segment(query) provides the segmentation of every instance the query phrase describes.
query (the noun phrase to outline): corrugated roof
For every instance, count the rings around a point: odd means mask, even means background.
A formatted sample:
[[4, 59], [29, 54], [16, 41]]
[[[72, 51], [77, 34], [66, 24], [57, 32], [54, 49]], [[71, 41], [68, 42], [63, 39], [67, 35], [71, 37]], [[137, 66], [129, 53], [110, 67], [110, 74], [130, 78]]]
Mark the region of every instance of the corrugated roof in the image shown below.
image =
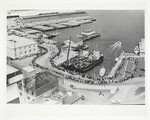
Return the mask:
[[39, 26], [35, 26], [31, 27], [31, 28], [44, 31], [45, 30], [53, 30], [55, 28], [51, 26], [52, 27], [48, 27], [40, 25]]
[[37, 73], [35, 77], [35, 80], [31, 80], [27, 81], [27, 84], [26, 85], [28, 89], [32, 90], [36, 90], [42, 87], [55, 81], [59, 81], [58, 80], [57, 78], [59, 77], [54, 76], [54, 75], [47, 71], [39, 73]]
[[53, 14], [49, 13], [45, 13], [44, 15], [44, 13], [40, 15], [39, 14], [37, 15], [23, 16], [21, 17], [24, 19], [38, 18], [39, 16], [39, 18], [42, 17], [46, 17], [59, 16], [64, 15], [77, 14], [82, 14], [82, 13], [86, 14], [86, 12], [82, 11], [76, 11], [74, 12], [69, 12], [57, 13]]

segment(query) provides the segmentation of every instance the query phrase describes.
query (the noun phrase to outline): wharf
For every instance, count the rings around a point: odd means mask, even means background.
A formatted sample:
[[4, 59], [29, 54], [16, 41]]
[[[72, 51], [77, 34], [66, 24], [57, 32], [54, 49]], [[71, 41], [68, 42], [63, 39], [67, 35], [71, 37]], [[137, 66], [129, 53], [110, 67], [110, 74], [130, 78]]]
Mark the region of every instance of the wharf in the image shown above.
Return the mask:
[[48, 24], [44, 26], [53, 27], [57, 29], [68, 28], [69, 26], [64, 25], [60, 24], [56, 23], [58, 24], [52, 23], [54, 24]]
[[144, 76], [145, 72], [144, 73], [145, 68], [145, 64], [144, 57], [140, 56], [130, 53], [122, 53], [119, 58], [119, 59], [115, 65], [112, 69], [110, 73], [107, 77], [110, 78], [114, 78], [111, 80], [116, 81], [118, 81], [123, 79], [127, 79], [128, 77], [130, 78], [132, 76], [136, 77], [140, 77]]
[[40, 26], [35, 26], [31, 27], [32, 29], [39, 30], [43, 32], [53, 30], [55, 30], [55, 28], [51, 26], [47, 27], [47, 26], [38, 25]]
[[80, 25], [80, 24], [76, 22], [66, 22], [64, 23], [60, 23], [61, 25], [65, 25], [71, 27], [81, 26]]
[[79, 20], [77, 21], [81, 24], [92, 23], [92, 21], [90, 20]]
[[27, 34], [36, 34], [41, 32], [41, 31], [30, 28], [20, 28], [19, 30], [26, 33]]

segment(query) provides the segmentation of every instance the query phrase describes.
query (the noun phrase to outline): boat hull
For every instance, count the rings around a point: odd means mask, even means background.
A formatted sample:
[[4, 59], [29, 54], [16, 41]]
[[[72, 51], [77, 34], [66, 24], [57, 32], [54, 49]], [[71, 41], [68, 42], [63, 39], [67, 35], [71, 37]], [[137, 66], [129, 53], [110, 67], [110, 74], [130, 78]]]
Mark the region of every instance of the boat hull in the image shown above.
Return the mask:
[[100, 34], [99, 33], [95, 33], [95, 34], [89, 36], [83, 37], [82, 35], [78, 35], [79, 38], [83, 40], [83, 42], [87, 41], [100, 36]]
[[103, 61], [103, 56], [100, 57], [100, 58], [92, 63], [88, 66], [80, 69], [76, 67], [73, 65], [62, 64], [62, 68], [63, 66], [66, 70], [67, 69], [71, 71], [74, 71], [82, 73], [86, 72], [93, 68], [95, 66]]
[[89, 66], [79, 69], [75, 67], [75, 71], [78, 72], [83, 73], [88, 71], [98, 64], [102, 62], [103, 60], [103, 56], [100, 57], [100, 58], [89, 65]]
[[105, 68], [101, 68], [99, 75], [99, 76], [103, 77], [104, 76], [106, 71], [105, 72]]

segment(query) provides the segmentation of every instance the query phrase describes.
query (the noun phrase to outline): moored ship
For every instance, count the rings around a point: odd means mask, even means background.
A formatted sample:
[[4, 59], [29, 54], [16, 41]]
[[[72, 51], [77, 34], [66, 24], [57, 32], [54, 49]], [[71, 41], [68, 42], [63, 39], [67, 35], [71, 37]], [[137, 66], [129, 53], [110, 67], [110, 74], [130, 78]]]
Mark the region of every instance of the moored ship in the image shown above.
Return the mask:
[[103, 60], [103, 54], [98, 51], [93, 50], [95, 51], [92, 52], [88, 51], [82, 51], [82, 53], [79, 53], [81, 54], [75, 57], [70, 59], [69, 62], [67, 61], [62, 64], [62, 65], [64, 68], [72, 70], [78, 72], [83, 73], [88, 71], [94, 67], [96, 65], [102, 62]]
[[48, 34], [47, 34], [44, 36], [45, 38], [50, 39], [57, 36], [61, 34], [62, 33], [56, 32], [52, 32]]
[[82, 31], [81, 34], [80, 34], [76, 36], [80, 38], [84, 41], [86, 41], [100, 36], [100, 33], [98, 33], [94, 30], [92, 29], [88, 29], [90, 30]]
[[82, 72], [80, 73], [86, 72], [93, 68], [95, 66], [103, 61], [103, 54], [98, 51], [94, 50], [93, 52], [85, 51], [83, 51], [83, 52], [80, 58], [79, 57], [79, 62], [78, 63], [74, 63], [75, 69], [77, 72]]

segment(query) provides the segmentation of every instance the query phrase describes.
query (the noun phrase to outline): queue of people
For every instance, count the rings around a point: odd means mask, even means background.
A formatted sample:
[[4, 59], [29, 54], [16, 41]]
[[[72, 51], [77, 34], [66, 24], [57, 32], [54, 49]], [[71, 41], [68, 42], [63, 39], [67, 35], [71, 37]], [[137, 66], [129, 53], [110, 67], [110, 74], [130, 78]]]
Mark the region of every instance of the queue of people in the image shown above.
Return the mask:
[[[56, 66], [54, 63], [53, 59], [57, 56], [59, 56], [61, 52], [61, 48], [60, 44], [57, 44], [56, 47], [58, 48], [59, 52], [55, 54], [55, 55], [50, 58], [50, 62], [53, 67], [57, 69], [57, 71], [53, 70], [53, 71], [48, 68], [41, 66], [35, 62], [36, 59], [44, 54], [46, 54], [48, 50], [47, 49], [43, 47], [43, 50], [44, 48], [46, 52], [41, 54], [38, 54], [36, 58], [35, 56], [35, 60], [34, 58], [32, 62], [36, 67], [40, 67], [42, 69], [50, 71], [53, 73], [55, 73], [60, 76], [65, 78], [68, 79], [78, 82], [89, 84], [103, 84], [116, 83], [120, 83], [125, 81], [131, 78], [133, 78], [137, 70], [137, 67], [136, 67], [138, 63], [137, 62], [139, 61], [135, 60], [134, 64], [135, 68], [134, 68], [132, 73], [126, 77], [124, 78], [118, 79], [120, 80], [115, 80], [115, 78], [113, 79], [106, 76], [107, 77], [102, 77], [94, 78], [89, 75], [87, 75], [81, 74], [79, 75], [83, 77], [77, 77], [75, 76], [79, 74], [77, 73], [76, 72], [67, 70], [60, 65]], [[121, 68], [123, 64], [119, 65], [118, 69], [120, 69]], [[66, 74], [68, 75], [63, 74], [66, 72], [71, 74], [70, 75]]]

